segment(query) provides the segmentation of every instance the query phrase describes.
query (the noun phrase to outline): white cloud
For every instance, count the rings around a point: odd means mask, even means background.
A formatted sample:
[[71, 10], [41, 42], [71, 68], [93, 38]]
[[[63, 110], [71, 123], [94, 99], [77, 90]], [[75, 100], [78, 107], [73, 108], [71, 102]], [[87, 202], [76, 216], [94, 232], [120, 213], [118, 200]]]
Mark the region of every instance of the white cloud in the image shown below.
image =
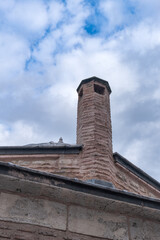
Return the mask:
[[100, 4], [100, 9], [102, 13], [103, 13], [107, 20], [108, 24], [106, 24], [106, 27], [108, 31], [109, 31], [113, 30], [116, 26], [120, 26], [120, 25], [124, 24], [124, 22], [126, 17], [125, 13], [124, 4], [123, 0], [115, 1], [117, 0], [108, 0], [104, 1], [101, 1]]
[[3, 11], [7, 11], [13, 8], [15, 3], [15, 0], [7, 0], [3, 1], [0, 1], [0, 10]]
[[6, 76], [9, 78], [8, 81], [12, 80], [13, 82], [14, 80], [14, 75], [12, 75], [22, 71], [24, 67], [26, 59], [29, 55], [30, 53], [27, 42], [23, 39], [22, 39], [15, 34], [12, 33], [0, 32], [0, 64], [1, 66], [0, 71], [1, 79], [0, 84], [2, 84], [4, 78], [4, 82]]
[[[157, 122], [153, 122], [147, 123], [149, 122], [139, 124], [135, 126], [137, 128], [137, 132], [141, 133], [143, 135], [142, 136], [138, 138], [138, 137], [128, 142], [127, 147], [123, 146], [121, 146], [125, 157], [135, 164], [135, 165], [139, 167], [158, 180], [160, 180], [159, 171], [160, 166], [160, 162], [158, 161], [159, 157], [159, 140], [160, 136], [159, 132], [160, 128], [160, 123], [158, 120]], [[130, 132], [131, 131], [132, 132], [132, 136], [134, 136], [134, 133], [131, 128]], [[154, 150], [157, 149], [156, 151]], [[155, 165], [155, 170], [154, 168]]]
[[124, 153], [126, 157], [127, 158], [135, 164], [135, 165], [139, 163], [139, 159], [142, 158], [142, 151], [144, 151], [144, 147], [145, 145], [143, 141], [141, 140], [136, 140], [130, 144], [129, 143], [129, 147], [128, 145], [126, 152], [125, 150]]
[[34, 34], [44, 30], [48, 22], [47, 11], [43, 1], [39, 0], [40, 1], [36, 0], [25, 0], [23, 1], [15, 1], [13, 6], [6, 11], [5, 18], [6, 16], [6, 21], [8, 21], [11, 26], [15, 27], [18, 29], [19, 29], [25, 33], [26, 31], [30, 33], [31, 32], [35, 33]]
[[143, 22], [139, 24], [134, 27], [126, 29], [125, 31], [120, 34], [119, 39], [120, 40], [119, 43], [121, 43], [126, 46], [124, 46], [125, 50], [137, 51], [138, 53], [143, 54], [147, 52], [148, 50], [152, 50], [160, 44], [160, 31], [158, 27], [147, 21], [148, 22]]
[[[142, 1], [136, 0], [130, 0], [129, 2], [134, 6], [137, 12], [141, 17], [141, 19], [154, 19], [159, 18], [159, 12], [160, 4], [159, 0], [151, 0], [153, 1], [147, 0], [140, 0]], [[158, 22], [157, 24], [159, 24]]]
[[35, 141], [36, 142], [42, 140], [42, 135], [38, 135], [36, 130], [36, 126], [32, 126], [27, 124], [22, 121], [18, 121], [14, 123], [9, 127], [9, 128], [5, 125], [0, 124], [0, 144], [1, 146], [12, 145], [23, 145], [29, 142], [31, 143]]
[[63, 4], [57, 1], [52, 1], [48, 2], [48, 15], [49, 23], [53, 26], [51, 27], [56, 27], [56, 24], [60, 21], [64, 21], [63, 16], [65, 9]]

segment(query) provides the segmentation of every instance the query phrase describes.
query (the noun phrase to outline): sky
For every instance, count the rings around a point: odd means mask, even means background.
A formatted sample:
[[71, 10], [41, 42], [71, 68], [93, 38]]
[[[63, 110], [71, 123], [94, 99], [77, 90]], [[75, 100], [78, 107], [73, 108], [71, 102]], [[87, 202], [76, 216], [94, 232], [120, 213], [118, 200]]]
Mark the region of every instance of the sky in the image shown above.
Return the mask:
[[113, 151], [119, 153], [160, 182], [160, 13], [160, 0], [154, 0], [75, 0], [0, 0], [0, 145], [20, 145], [53, 141], [58, 142], [59, 138], [63, 137], [64, 142], [74, 144], [76, 140], [77, 88], [81, 80], [89, 77], [96, 76], [108, 81], [112, 90], [111, 99], [111, 104], [113, 139]]

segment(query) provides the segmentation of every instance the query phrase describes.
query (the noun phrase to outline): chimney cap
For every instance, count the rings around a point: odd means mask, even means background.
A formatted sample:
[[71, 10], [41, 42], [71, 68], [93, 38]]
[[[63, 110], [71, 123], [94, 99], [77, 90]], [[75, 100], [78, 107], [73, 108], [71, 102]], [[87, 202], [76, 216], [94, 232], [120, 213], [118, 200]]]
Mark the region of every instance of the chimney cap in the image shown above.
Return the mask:
[[82, 80], [77, 89], [77, 93], [79, 91], [80, 87], [84, 84], [88, 83], [92, 81], [98, 82], [106, 86], [106, 87], [109, 92], [109, 94], [112, 92], [108, 82], [95, 76]]

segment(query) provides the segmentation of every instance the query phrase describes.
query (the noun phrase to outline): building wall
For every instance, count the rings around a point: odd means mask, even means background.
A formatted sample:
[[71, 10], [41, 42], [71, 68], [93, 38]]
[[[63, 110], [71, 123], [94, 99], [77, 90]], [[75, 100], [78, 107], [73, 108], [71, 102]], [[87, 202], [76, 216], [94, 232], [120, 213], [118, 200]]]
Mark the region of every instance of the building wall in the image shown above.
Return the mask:
[[24, 167], [38, 170], [55, 174], [72, 178], [81, 178], [80, 171], [79, 161], [80, 155], [78, 154], [39, 154], [34, 155], [4, 155], [6, 156], [0, 155], [0, 162], [10, 162], [16, 165]]
[[160, 199], [160, 191], [144, 181], [117, 163], [116, 164], [116, 169], [115, 176], [116, 174], [115, 181], [115, 187], [116, 185], [117, 189], [126, 190], [126, 191], [135, 193], [141, 195]]
[[43, 240], [41, 239], [49, 240], [53, 239], [58, 240], [90, 240], [92, 239], [99, 240], [103, 239], [108, 240], [139, 240], [143, 239], [148, 240], [160, 240], [160, 210], [140, 205], [128, 203], [127, 201], [120, 201], [110, 198], [106, 198], [88, 194], [70, 189], [66, 189], [58, 186], [53, 186], [42, 179], [41, 182], [36, 182], [31, 179], [29, 180], [23, 178], [23, 174], [19, 172], [16, 178], [12, 176], [12, 170], [8, 176], [1, 174], [0, 177], [0, 200], [1, 204], [0, 209], [0, 239], [32, 240]]
[[[10, 155], [0, 156], [0, 162], [12, 162], [12, 163], [20, 166], [55, 174], [72, 178], [76, 178], [84, 181], [93, 178], [85, 174], [86, 170], [83, 169], [83, 165], [80, 160], [83, 159], [83, 152], [79, 154], [65, 154], [31, 155]], [[124, 190], [145, 196], [157, 198], [160, 198], [160, 192], [150, 185], [120, 165], [116, 163], [115, 164], [113, 159], [113, 166], [111, 171], [109, 168], [106, 174], [106, 169], [101, 169], [101, 174], [97, 177], [98, 179], [108, 181], [108, 174], [114, 174], [114, 178], [112, 181], [113, 185], [118, 189]]]
[[[78, 216], [74, 216], [73, 223], [69, 222], [68, 230], [63, 230], [51, 227], [47, 227], [43, 226], [35, 225], [28, 223], [24, 223], [8, 221], [0, 221], [0, 239], [3, 240], [9, 239], [16, 240], [63, 240], [104, 240], [138, 240], [144, 239], [147, 240], [160, 240], [159, 222], [150, 220], [145, 221], [140, 218], [128, 218], [122, 215], [122, 217], [110, 214], [108, 217], [100, 215], [94, 215], [97, 214], [93, 211], [87, 211], [87, 214], [90, 214], [90, 217], [94, 217], [94, 221], [91, 222], [86, 215], [82, 216], [86, 219], [79, 219]], [[84, 224], [92, 224], [92, 228], [90, 225], [86, 226]], [[105, 222], [100, 224], [99, 225], [99, 221]], [[84, 208], [79, 210], [85, 210]], [[84, 221], [83, 224], [80, 222]]]

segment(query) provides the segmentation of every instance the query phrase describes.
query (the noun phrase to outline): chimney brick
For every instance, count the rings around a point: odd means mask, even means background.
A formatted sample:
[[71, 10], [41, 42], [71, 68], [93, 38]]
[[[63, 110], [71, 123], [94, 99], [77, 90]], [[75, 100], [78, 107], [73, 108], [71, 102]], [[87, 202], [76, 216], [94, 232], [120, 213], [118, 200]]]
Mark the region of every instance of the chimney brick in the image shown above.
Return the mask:
[[112, 180], [114, 173], [113, 169], [114, 167], [113, 159], [112, 142], [112, 129], [111, 125], [110, 102], [110, 95], [111, 91], [108, 82], [103, 80], [96, 77], [92, 77], [81, 82], [77, 90], [78, 94], [78, 101], [77, 124], [77, 144], [84, 144], [80, 166], [81, 170], [84, 175], [84, 179], [89, 179], [94, 178], [107, 180], [113, 182]]

